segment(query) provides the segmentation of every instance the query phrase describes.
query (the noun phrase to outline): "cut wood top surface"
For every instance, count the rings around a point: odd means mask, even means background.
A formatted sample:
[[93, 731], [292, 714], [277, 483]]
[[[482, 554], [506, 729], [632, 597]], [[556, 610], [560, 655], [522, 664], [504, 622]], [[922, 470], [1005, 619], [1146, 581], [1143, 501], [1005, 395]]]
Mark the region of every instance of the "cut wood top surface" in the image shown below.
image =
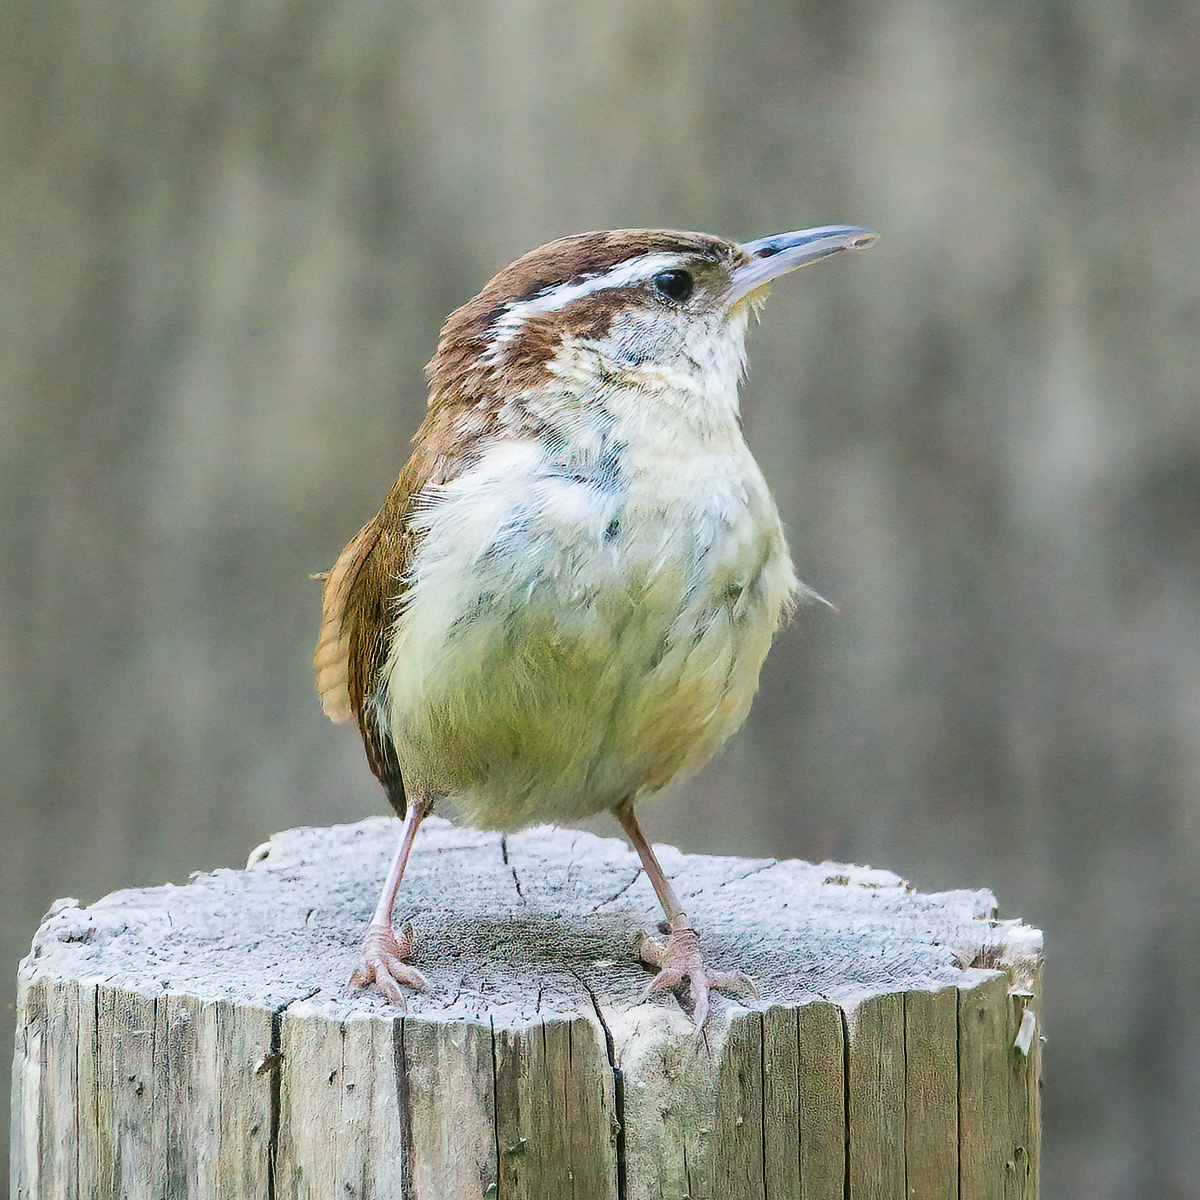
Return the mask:
[[[186, 885], [120, 890], [83, 909], [72, 899], [57, 901], [35, 936], [25, 973], [102, 981], [138, 991], [181, 993], [279, 1008], [298, 1000], [340, 1019], [393, 1012], [376, 992], [356, 992], [347, 982], [397, 838], [400, 822], [381, 816], [352, 825], [286, 830], [254, 853], [247, 869], [198, 874]], [[396, 912], [411, 917], [418, 938], [413, 960], [435, 991], [409, 999], [409, 1014], [517, 1025], [559, 1014], [615, 1015], [633, 1008], [651, 975], [634, 956], [634, 936], [658, 922], [660, 910], [634, 853], [623, 841], [547, 826], [503, 837], [431, 818], [422, 825]], [[658, 850], [715, 968], [743, 970], [757, 982], [763, 1006], [823, 999], [849, 1005], [872, 993], [974, 986], [986, 969], [1039, 956], [1042, 934], [1017, 922], [995, 920], [996, 900], [986, 889], [921, 894], [890, 872], [842, 864], [688, 855], [666, 845]], [[742, 1002], [715, 997], [716, 1010]]]

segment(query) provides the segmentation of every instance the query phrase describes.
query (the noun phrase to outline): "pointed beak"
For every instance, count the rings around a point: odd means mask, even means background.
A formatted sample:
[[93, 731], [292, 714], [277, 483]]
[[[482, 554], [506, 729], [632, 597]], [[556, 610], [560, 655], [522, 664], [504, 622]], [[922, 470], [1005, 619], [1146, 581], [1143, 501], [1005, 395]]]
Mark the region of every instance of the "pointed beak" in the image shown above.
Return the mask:
[[733, 270], [731, 278], [731, 290], [726, 300], [727, 309], [783, 274], [843, 250], [866, 249], [879, 238], [874, 231], [861, 227], [828, 226], [773, 235], [742, 244], [741, 248], [751, 258], [748, 263]]

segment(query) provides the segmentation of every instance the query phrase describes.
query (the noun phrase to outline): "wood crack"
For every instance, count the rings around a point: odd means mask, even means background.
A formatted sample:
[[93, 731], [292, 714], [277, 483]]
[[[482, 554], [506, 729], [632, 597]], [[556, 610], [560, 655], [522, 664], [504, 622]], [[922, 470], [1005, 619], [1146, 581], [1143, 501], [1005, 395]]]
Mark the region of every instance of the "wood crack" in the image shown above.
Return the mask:
[[766, 1043], [766, 1029], [763, 1013], [759, 1011], [756, 1015], [759, 1038], [759, 1080], [760, 1102], [760, 1122], [759, 1129], [763, 1195], [768, 1200], [774, 1195], [774, 1190], [768, 1187], [768, 1069]]
[[771, 859], [755, 865], [741, 874], [737, 875], [732, 875], [725, 879], [718, 882], [715, 887], [719, 889], [735, 885], [758, 874], [774, 869], [778, 865], [778, 861]]
[[414, 1200], [413, 1172], [415, 1146], [413, 1130], [411, 1084], [405, 1038], [406, 1030], [406, 1017], [400, 1015], [392, 1024], [393, 1038], [394, 1075], [396, 1084], [401, 1162], [401, 1200]]
[[631, 889], [643, 873], [643, 869], [639, 867], [625, 884], [610, 896], [594, 905], [589, 912], [594, 914], [603, 908], [619, 899]]
[[510, 863], [508, 851], [507, 839], [507, 835], [501, 835], [500, 840], [500, 845], [502, 860], [503, 864], [509, 867], [516, 893], [524, 904], [525, 898], [515, 864]]
[[283, 1014], [293, 1001], [290, 1000], [272, 1010], [268, 1056], [264, 1064], [270, 1073], [269, 1128], [267, 1154], [267, 1200], [276, 1200], [277, 1171], [280, 1127], [282, 1071], [282, 1026]]
[[503, 1158], [503, 1151], [501, 1141], [500, 1118], [501, 1118], [499, 1101], [500, 1091], [499, 1070], [497, 1050], [497, 1034], [494, 1017], [489, 1017], [492, 1081], [492, 1108], [495, 1163], [495, 1176], [493, 1196], [498, 1200], [501, 1193], [501, 1182]]
[[904, 1196], [910, 1196], [909, 1172], [909, 1150], [908, 1127], [909, 1116], [908, 1105], [909, 1047], [909, 994], [905, 993], [902, 998], [901, 1010], [902, 1014], [901, 1034], [904, 1072], [905, 1090], [904, 1108], [901, 1117], [904, 1139], [903, 1171], [904, 1175]]
[[957, 1084], [956, 1095], [958, 1169], [958, 1200], [964, 1200], [963, 1193], [963, 1060], [962, 1019], [963, 994], [961, 989], [955, 989], [956, 1008], [955, 1019], [955, 1053]]
[[846, 1010], [839, 1006], [838, 1011], [840, 1016], [843, 1047], [843, 1097], [844, 1119], [844, 1167], [843, 1200], [851, 1200], [851, 1143], [852, 1133], [850, 1119], [851, 1080], [850, 1075], [850, 1040]]
[[596, 995], [588, 980], [577, 972], [572, 972], [588, 994], [604, 1036], [608, 1064], [613, 1076], [614, 1094], [614, 1118], [616, 1125], [617, 1200], [627, 1200], [626, 1120], [623, 1072], [616, 1062], [615, 1042]]

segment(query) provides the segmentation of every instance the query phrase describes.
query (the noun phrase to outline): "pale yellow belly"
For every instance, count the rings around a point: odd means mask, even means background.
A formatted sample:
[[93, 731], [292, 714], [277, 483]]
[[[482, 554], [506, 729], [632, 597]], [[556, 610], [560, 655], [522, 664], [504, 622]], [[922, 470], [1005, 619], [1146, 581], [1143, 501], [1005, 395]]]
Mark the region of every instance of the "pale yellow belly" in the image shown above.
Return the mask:
[[532, 605], [498, 619], [482, 615], [471, 629], [462, 629], [443, 646], [443, 670], [416, 710], [393, 714], [393, 736], [409, 792], [453, 796], [474, 825], [508, 830], [539, 822], [575, 820], [612, 807], [625, 798], [661, 787], [679, 772], [700, 767], [745, 719], [778, 614], [752, 611], [736, 619], [729, 605], [668, 622], [650, 608], [633, 606], [614, 622], [593, 611], [566, 622]]
[[575, 820], [603, 810], [702, 765], [746, 717], [769, 644], [796, 585], [774, 507], [751, 461], [746, 475], [728, 481], [700, 476], [701, 493], [678, 501], [678, 479], [659, 473], [673, 489], [665, 499], [657, 476], [616, 491], [492, 470], [484, 481], [466, 478], [423, 517], [424, 538], [402, 612], [397, 617], [381, 703], [410, 796], [454, 797], [472, 823], [508, 830], [539, 822]]

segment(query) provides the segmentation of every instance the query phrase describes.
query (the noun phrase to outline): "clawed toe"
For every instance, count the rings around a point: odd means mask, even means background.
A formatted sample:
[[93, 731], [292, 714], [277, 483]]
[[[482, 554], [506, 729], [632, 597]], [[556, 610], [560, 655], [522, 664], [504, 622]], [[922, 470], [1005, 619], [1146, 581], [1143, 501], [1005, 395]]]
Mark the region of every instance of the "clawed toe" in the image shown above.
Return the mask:
[[411, 956], [414, 946], [414, 931], [410, 922], [406, 922], [399, 939], [389, 926], [371, 924], [364, 938], [361, 961], [352, 974], [350, 984], [362, 990], [375, 985], [389, 1002], [401, 1008], [407, 1008], [406, 999], [399, 985], [403, 984], [414, 991], [429, 992], [430, 986], [418, 970], [404, 961]]
[[659, 968], [659, 973], [649, 984], [638, 1003], [644, 1003], [654, 996], [665, 993], [674, 995], [682, 1007], [691, 1017], [698, 1029], [702, 1029], [707, 1018], [710, 992], [714, 990], [728, 990], [758, 996], [758, 991], [752, 980], [741, 972], [714, 971], [705, 965], [700, 949], [699, 936], [683, 916], [672, 922], [666, 945], [651, 936], [643, 936], [637, 947], [640, 958], [649, 965]]

